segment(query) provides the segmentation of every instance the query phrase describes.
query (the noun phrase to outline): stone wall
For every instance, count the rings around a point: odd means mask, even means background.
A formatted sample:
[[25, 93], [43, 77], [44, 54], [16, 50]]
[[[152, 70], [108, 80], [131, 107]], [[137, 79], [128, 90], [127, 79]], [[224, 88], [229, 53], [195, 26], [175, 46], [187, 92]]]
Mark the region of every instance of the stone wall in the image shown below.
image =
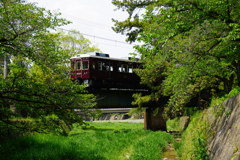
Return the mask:
[[[215, 107], [215, 111], [214, 111], [216, 115], [212, 114], [208, 114], [207, 118], [210, 123], [211, 127], [211, 132], [209, 132], [210, 136], [208, 148], [209, 153], [210, 157], [211, 160], [240, 160], [240, 94], [227, 100], [222, 104], [222, 106]], [[219, 110], [220, 112], [220, 117], [218, 114]]]

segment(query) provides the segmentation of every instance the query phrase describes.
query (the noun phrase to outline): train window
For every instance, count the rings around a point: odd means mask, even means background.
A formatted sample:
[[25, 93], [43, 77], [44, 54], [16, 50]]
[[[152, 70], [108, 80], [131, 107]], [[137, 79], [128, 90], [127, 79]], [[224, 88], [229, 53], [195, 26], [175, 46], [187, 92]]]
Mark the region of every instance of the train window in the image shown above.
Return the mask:
[[113, 71], [113, 66], [109, 63], [103, 63], [103, 65], [106, 71]]
[[88, 63], [88, 61], [82, 61], [82, 69], [88, 69], [89, 68]]
[[107, 70], [107, 66], [105, 62], [102, 62], [102, 70], [105, 71]]
[[128, 67], [128, 72], [131, 73], [133, 73], [133, 67], [131, 66]]
[[92, 69], [96, 69], [96, 65], [94, 61], [92, 64]]
[[102, 71], [102, 62], [99, 61], [98, 64], [98, 70]]
[[113, 71], [113, 67], [114, 66], [110, 65], [110, 71]]
[[77, 61], [77, 68], [75, 69], [80, 70], [81, 68], [81, 61]]
[[122, 72], [122, 66], [120, 64], [118, 67], [118, 72]]
[[106, 71], [110, 71], [110, 67], [107, 63], [106, 67]]
[[113, 67], [111, 63], [106, 63], [106, 71], [113, 71]]

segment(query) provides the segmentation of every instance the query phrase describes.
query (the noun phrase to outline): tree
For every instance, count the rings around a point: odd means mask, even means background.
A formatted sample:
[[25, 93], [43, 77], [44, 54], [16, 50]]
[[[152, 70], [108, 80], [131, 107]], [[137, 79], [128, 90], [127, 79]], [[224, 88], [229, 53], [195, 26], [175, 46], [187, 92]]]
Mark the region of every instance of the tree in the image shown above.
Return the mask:
[[[12, 111], [8, 106], [14, 106], [21, 115], [37, 118], [36, 125], [31, 131], [41, 131], [42, 128], [38, 126], [42, 123], [44, 128], [53, 129], [63, 134], [67, 134], [67, 130], [71, 129], [73, 123], [78, 122], [82, 122], [83, 118], [75, 113], [74, 109], [81, 109], [82, 114], [91, 114], [86, 110], [94, 105], [94, 96], [87, 93], [84, 86], [71, 82], [68, 73], [70, 68], [65, 63], [69, 63], [69, 59], [72, 55], [69, 52], [69, 48], [62, 48], [62, 40], [59, 35], [50, 33], [50, 30], [54, 30], [55, 28], [70, 23], [64, 19], [59, 18], [59, 13], [53, 14], [43, 8], [37, 7], [36, 4], [28, 3], [23, 0], [2, 0], [0, 3], [0, 19], [1, 23], [0, 34], [0, 57], [11, 56], [12, 63], [9, 65], [10, 71], [8, 77], [0, 77], [0, 127], [12, 126], [11, 128], [23, 130], [28, 129], [23, 125], [12, 121], [12, 117], [19, 117], [18, 113]], [[6, 130], [1, 129], [1, 135]]]
[[118, 0], [112, 0], [112, 2], [117, 8], [127, 12], [129, 15], [129, 17], [125, 20], [121, 22], [115, 19], [112, 19], [114, 23], [115, 21], [114, 27], [111, 28], [117, 33], [125, 34], [128, 36], [127, 41], [131, 43], [132, 42], [136, 40], [140, 32], [142, 32], [143, 28], [142, 30], [143, 24], [141, 23], [141, 19], [140, 21], [138, 13], [136, 10], [141, 10], [157, 1], [155, 0], [122, 0], [124, 1]]
[[100, 51], [97, 47], [93, 46], [89, 40], [83, 37], [79, 31], [73, 30], [69, 30], [71, 31], [65, 32], [61, 31], [59, 34], [60, 42], [61, 40], [61, 45], [62, 49], [66, 50], [70, 55], [70, 56], [74, 56], [78, 54], [82, 54], [84, 53], [96, 51]]
[[[240, 63], [239, 48], [240, 28], [239, 13], [240, 2], [235, 0], [182, 0], [159, 0], [145, 7], [145, 13], [141, 19], [141, 30], [138, 34], [136, 39], [144, 44], [135, 47], [141, 55], [141, 59], [145, 63], [143, 69], [137, 71], [141, 78], [143, 83], [148, 85], [152, 90], [152, 100], [157, 99], [168, 99], [164, 106], [165, 110], [169, 117], [173, 117], [183, 115], [185, 110], [185, 105], [193, 105], [202, 108], [206, 107], [209, 103], [210, 98], [214, 95], [228, 93], [234, 87], [240, 85], [240, 76], [239, 71]], [[128, 6], [132, 5], [139, 8], [135, 1], [124, 1], [120, 4], [129, 3]], [[124, 30], [127, 26], [122, 23], [117, 23], [118, 27]], [[144, 3], [148, 1], [140, 1]]]

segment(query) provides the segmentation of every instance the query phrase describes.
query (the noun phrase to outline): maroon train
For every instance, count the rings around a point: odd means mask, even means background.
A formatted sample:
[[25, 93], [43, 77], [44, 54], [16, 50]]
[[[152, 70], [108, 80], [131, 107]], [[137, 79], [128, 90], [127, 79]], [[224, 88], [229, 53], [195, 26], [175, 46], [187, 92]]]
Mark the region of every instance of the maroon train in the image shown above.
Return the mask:
[[108, 54], [101, 53], [95, 52], [90, 52], [92, 53], [85, 54], [81, 54], [71, 58], [70, 60], [71, 62], [71, 66], [72, 70], [70, 75], [72, 80], [75, 80], [79, 82], [79, 84], [85, 83], [86, 84], [90, 87], [99, 88], [119, 88], [132, 89], [141, 88], [140, 84], [139, 86], [140, 79], [133, 71], [134, 68], [140, 68], [142, 63], [131, 60], [114, 58], [110, 58]]

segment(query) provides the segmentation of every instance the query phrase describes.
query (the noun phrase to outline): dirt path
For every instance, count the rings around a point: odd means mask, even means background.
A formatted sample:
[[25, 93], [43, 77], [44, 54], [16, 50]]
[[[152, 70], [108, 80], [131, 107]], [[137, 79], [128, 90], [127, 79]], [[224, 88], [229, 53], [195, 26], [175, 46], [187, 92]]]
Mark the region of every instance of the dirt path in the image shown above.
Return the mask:
[[167, 147], [165, 152], [163, 152], [163, 156], [162, 160], [177, 160], [178, 158], [177, 159], [177, 154], [173, 146], [171, 145], [173, 144], [169, 144]]

